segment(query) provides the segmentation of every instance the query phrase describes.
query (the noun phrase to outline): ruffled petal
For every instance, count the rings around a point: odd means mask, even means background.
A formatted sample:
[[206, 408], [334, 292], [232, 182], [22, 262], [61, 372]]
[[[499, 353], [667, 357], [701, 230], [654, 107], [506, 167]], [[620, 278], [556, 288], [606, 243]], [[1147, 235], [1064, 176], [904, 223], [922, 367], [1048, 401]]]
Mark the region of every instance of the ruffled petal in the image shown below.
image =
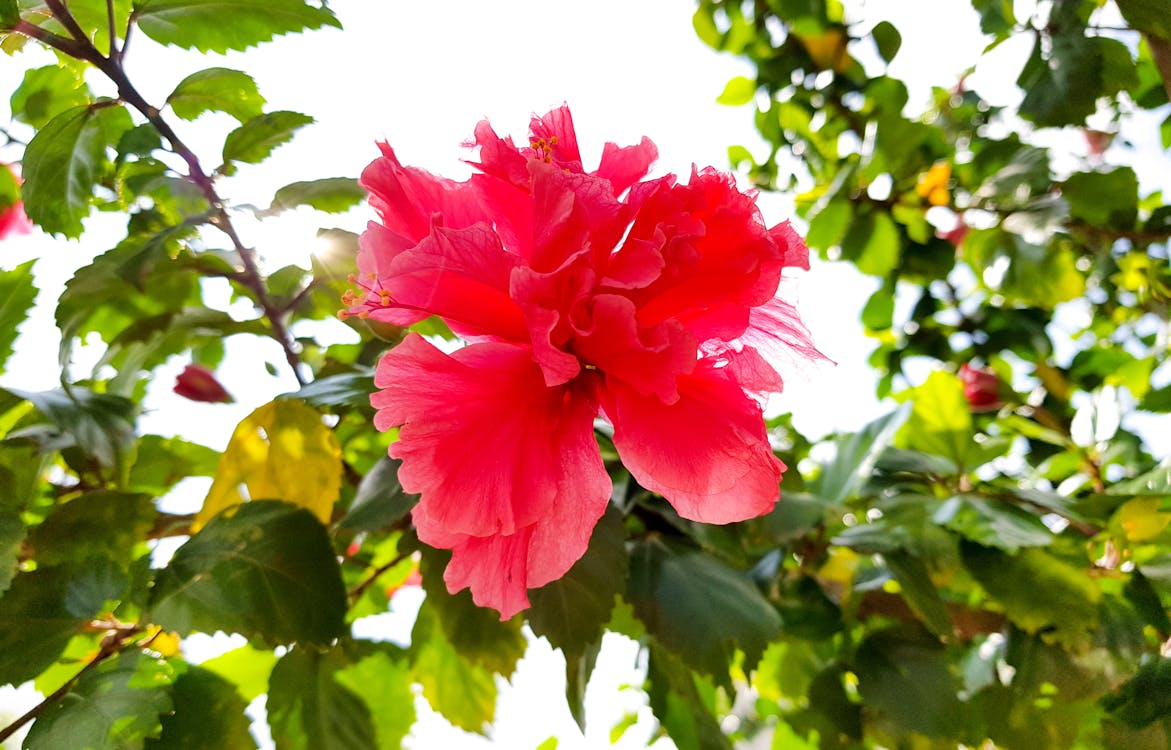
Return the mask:
[[643, 395], [653, 394], [666, 403], [672, 403], [679, 398], [676, 380], [679, 375], [691, 372], [696, 367], [696, 341], [682, 324], [675, 320], [667, 320], [653, 328], [641, 328], [637, 325], [635, 304], [625, 297], [612, 294], [602, 294], [593, 297], [588, 304], [588, 328], [575, 330], [573, 349], [583, 360], [595, 366], [609, 377], [620, 379]]
[[579, 358], [565, 350], [572, 334], [571, 311], [586, 298], [595, 281], [595, 274], [590, 265], [587, 251], [582, 251], [551, 273], [540, 273], [522, 265], [512, 274], [510, 290], [525, 317], [533, 349], [533, 357], [544, 373], [545, 384], [549, 386], [562, 385], [578, 375], [581, 370]]
[[598, 472], [605, 473], [593, 435], [592, 423], [598, 406], [585, 384], [548, 389], [528, 346], [492, 342], [470, 345], [448, 356], [415, 334], [409, 334], [404, 341], [384, 356], [378, 365], [371, 403], [376, 408], [375, 425], [380, 431], [400, 426], [399, 440], [390, 447], [389, 454], [402, 460], [399, 477], [405, 491], [422, 494], [415, 513], [428, 525], [449, 534], [482, 537], [513, 534], [547, 517], [559, 496], [577, 483], [596, 488]]
[[431, 234], [416, 246], [397, 255], [387, 270], [381, 284], [391, 294], [392, 304], [441, 316], [458, 334], [471, 336], [490, 335], [521, 343], [529, 341], [523, 314], [509, 295], [510, 273], [521, 262], [518, 257], [505, 251], [495, 233], [486, 225], [478, 224], [464, 229], [453, 229], [439, 226], [433, 227]]
[[611, 183], [614, 196], [618, 196], [647, 175], [651, 166], [658, 158], [657, 146], [645, 136], [637, 146], [620, 147], [608, 141], [604, 146], [596, 175], [605, 179]]
[[644, 396], [619, 381], [606, 380], [604, 408], [614, 427], [614, 443], [625, 466], [641, 485], [665, 497], [683, 517], [700, 522], [722, 524], [751, 518], [769, 512], [779, 498], [779, 481], [785, 465], [774, 455], [768, 440], [760, 406], [748, 397], [725, 369], [714, 367], [710, 361], [702, 361], [694, 373], [678, 377], [680, 399], [670, 406], [653, 396]]
[[573, 172], [582, 172], [582, 162], [577, 139], [570, 110], [565, 104], [540, 117], [533, 117], [530, 124], [530, 132], [534, 141], [542, 142], [548, 151], [552, 161], [560, 168], [568, 169]]
[[445, 226], [457, 228], [464, 227], [487, 219], [479, 205], [471, 185], [432, 175], [424, 170], [402, 166], [389, 144], [379, 143], [383, 156], [370, 164], [362, 173], [360, 184], [368, 191], [370, 203], [380, 216], [386, 228], [415, 242], [428, 235], [434, 213], [442, 214]]

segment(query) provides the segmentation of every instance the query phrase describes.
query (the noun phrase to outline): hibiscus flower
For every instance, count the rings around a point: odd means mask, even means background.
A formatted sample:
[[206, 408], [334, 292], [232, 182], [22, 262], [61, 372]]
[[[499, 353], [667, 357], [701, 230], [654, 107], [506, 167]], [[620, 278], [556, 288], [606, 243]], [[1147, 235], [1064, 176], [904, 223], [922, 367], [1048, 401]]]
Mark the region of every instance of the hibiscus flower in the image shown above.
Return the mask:
[[528, 605], [527, 591], [560, 578], [581, 557], [612, 490], [594, 435], [595, 418], [608, 420], [620, 459], [640, 485], [663, 496], [685, 518], [719, 525], [765, 514], [777, 503], [783, 465], [770, 448], [762, 413], [763, 398], [783, 385], [772, 363], [780, 356], [819, 357], [793, 306], [777, 295], [784, 267], [808, 268], [808, 249], [787, 222], [767, 228], [751, 194], [738, 190], [732, 177], [713, 169], [694, 170], [685, 184], [672, 175], [644, 180], [658, 153], [650, 139], [626, 148], [606, 143], [597, 169], [585, 172], [569, 110], [564, 106], [532, 120], [528, 144], [518, 146], [482, 121], [475, 130], [476, 174], [461, 183], [401, 164], [387, 144], [361, 180], [379, 217], [361, 237], [359, 289], [346, 295], [342, 318], [353, 315], [403, 327], [437, 315], [467, 344], [449, 355], [413, 332], [381, 359], [376, 370], [375, 426], [400, 432], [388, 453], [402, 461], [399, 476], [405, 490], [422, 495], [412, 517], [421, 541], [453, 552], [444, 579], [452, 593], [470, 586], [474, 601], [508, 618]]
[[19, 177], [14, 169], [9, 165], [0, 163], [0, 170], [4, 170], [7, 174], [0, 174], [0, 240], [16, 234], [26, 234], [31, 231], [32, 225], [24, 210], [22, 202], [17, 198], [14, 202], [7, 197], [18, 194]]

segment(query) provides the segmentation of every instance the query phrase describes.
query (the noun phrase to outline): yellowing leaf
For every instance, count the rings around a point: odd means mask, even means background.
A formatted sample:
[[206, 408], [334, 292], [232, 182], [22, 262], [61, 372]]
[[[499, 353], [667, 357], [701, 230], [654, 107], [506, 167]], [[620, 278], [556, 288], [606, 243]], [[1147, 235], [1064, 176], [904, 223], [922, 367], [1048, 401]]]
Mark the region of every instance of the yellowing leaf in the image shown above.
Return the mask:
[[180, 638], [177, 633], [165, 631], [159, 626], [152, 626], [149, 630], [145, 642], [149, 649], [165, 657], [169, 657], [177, 655], [180, 650]]
[[951, 178], [951, 165], [946, 162], [937, 162], [925, 173], [920, 175], [916, 189], [917, 194], [927, 199], [932, 206], [945, 206], [950, 204], [950, 195], [947, 186]]
[[192, 527], [196, 531], [222, 510], [252, 499], [276, 499], [305, 508], [327, 524], [339, 492], [342, 475], [341, 450], [333, 432], [324, 425], [318, 412], [296, 400], [277, 400], [258, 408], [238, 425], [221, 459], [211, 489]]
[[800, 40], [816, 67], [821, 70], [832, 70], [841, 73], [848, 69], [852, 60], [848, 52], [847, 45], [849, 40], [844, 29], [835, 27], [829, 29], [821, 34], [799, 35]]
[[1127, 538], [1131, 541], [1146, 541], [1158, 536], [1171, 522], [1171, 513], [1158, 511], [1162, 499], [1156, 497], [1141, 497], [1128, 501], [1120, 507], [1118, 519]]

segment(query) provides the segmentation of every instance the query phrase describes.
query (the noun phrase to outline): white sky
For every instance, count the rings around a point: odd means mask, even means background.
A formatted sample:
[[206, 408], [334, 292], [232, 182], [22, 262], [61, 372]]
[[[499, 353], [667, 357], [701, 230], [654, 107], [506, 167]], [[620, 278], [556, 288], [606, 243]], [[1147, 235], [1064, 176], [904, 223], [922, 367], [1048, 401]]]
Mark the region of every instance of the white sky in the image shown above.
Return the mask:
[[[513, 0], [501, 1], [333, 0], [332, 6], [347, 30], [311, 32], [224, 58], [160, 49], [140, 34], [133, 41], [126, 65], [149, 102], [159, 104], [182, 77], [209, 66], [242, 68], [256, 78], [270, 108], [302, 111], [318, 119], [261, 167], [246, 166], [221, 188], [230, 200], [264, 206], [278, 187], [294, 180], [355, 175], [376, 155], [375, 139], [388, 139], [404, 162], [459, 179], [468, 174], [461, 145], [480, 118], [489, 117], [498, 132], [523, 140], [530, 114], [567, 102], [572, 109], [587, 165], [595, 163], [604, 142], [635, 143], [645, 134], [657, 143], [661, 157], [654, 174], [673, 172], [686, 176], [692, 164], [726, 167], [726, 147], [741, 143], [760, 156], [766, 152], [754, 130], [751, 107], [725, 108], [714, 103], [729, 77], [752, 74], [747, 62], [710, 51], [691, 30], [692, 3], [669, 0]], [[800, 308], [822, 351], [839, 364], [793, 375], [777, 407], [794, 411], [799, 429], [814, 435], [857, 428], [883, 411], [873, 400], [873, 374], [864, 362], [874, 344], [862, 335], [857, 314], [875, 285], [846, 267], [820, 264], [799, 278]], [[625, 712], [645, 703], [635, 691], [619, 691], [620, 684], [639, 681], [632, 644], [614, 639], [588, 695], [590, 736], [583, 740], [560, 699], [564, 666], [542, 641], [523, 662], [510, 687], [505, 682], [493, 742], [445, 728], [432, 716], [424, 717], [415, 748], [533, 748], [552, 733], [561, 737], [561, 750], [607, 746], [609, 729]], [[118, 241], [119, 216], [94, 218], [82, 243], [57, 241], [39, 236], [11, 239], [0, 246], [0, 269], [40, 256], [37, 272], [43, 291], [34, 319], [25, 324], [8, 372], [0, 373], [0, 384], [31, 389], [51, 389], [58, 378], [52, 308], [61, 286], [79, 266]], [[295, 385], [290, 377], [270, 378], [259, 364], [257, 353], [283, 368], [278, 347], [251, 341], [232, 344], [220, 377], [239, 402], [228, 407], [194, 404], [170, 395], [173, 377], [185, 363], [176, 361], [159, 370], [141, 425], [145, 431], [185, 436], [222, 449], [236, 423], [253, 409]], [[909, 3], [898, 0], [868, 0], [866, 16], [890, 18], [903, 33], [903, 49], [890, 72], [912, 82], [911, 108], [924, 106], [930, 84], [951, 86], [984, 47], [978, 35], [957, 33], [977, 26], [970, 6], [961, 0]], [[317, 227], [342, 226], [359, 232], [370, 213], [364, 207], [342, 218], [297, 211], [261, 228], [242, 222], [246, 242], [257, 246], [273, 268], [305, 259]], [[212, 114], [194, 124], [171, 120], [210, 170], [232, 120]], [[1008, 104], [1019, 95], [1000, 67], [968, 79], [986, 95]], [[790, 218], [791, 196], [761, 196], [769, 224]], [[0, 91], [11, 91], [32, 56], [0, 64]], [[653, 726], [643, 707], [643, 718], [620, 747], [643, 747]], [[1009, 70], [1019, 70], [1021, 50], [1009, 44], [1001, 52]], [[410, 622], [411, 601], [404, 604], [391, 632]], [[349, 333], [339, 324], [325, 324], [334, 332]]]

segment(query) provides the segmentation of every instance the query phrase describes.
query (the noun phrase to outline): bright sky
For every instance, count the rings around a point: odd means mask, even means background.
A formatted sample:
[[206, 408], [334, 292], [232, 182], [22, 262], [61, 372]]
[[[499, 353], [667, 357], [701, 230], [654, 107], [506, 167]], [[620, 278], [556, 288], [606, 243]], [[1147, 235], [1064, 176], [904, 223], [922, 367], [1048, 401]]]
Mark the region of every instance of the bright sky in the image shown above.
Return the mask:
[[[661, 159], [654, 173], [688, 174], [692, 164], [727, 167], [727, 146], [740, 143], [763, 155], [750, 107], [726, 108], [714, 103], [729, 77], [752, 74], [746, 62], [710, 51], [690, 27], [693, 4], [667, 0], [595, 0], [589, 3], [544, 0], [413, 2], [402, 0], [332, 0], [346, 31], [327, 30], [291, 37], [227, 58], [160, 49], [139, 34], [132, 43], [127, 67], [148, 101], [159, 104], [182, 77], [209, 66], [242, 68], [256, 78], [270, 108], [307, 112], [318, 120], [261, 167], [244, 166], [222, 189], [231, 200], [265, 206], [277, 188], [293, 180], [356, 175], [376, 154], [375, 139], [388, 139], [404, 162], [461, 180], [468, 172], [460, 145], [486, 116], [499, 132], [523, 140], [530, 114], [567, 102], [572, 109], [587, 164], [595, 163], [604, 142], [635, 143], [645, 134], [657, 143]], [[614, 637], [587, 696], [590, 736], [582, 739], [560, 699], [564, 665], [543, 641], [536, 643], [509, 686], [504, 682], [493, 742], [446, 728], [434, 715], [424, 715], [414, 748], [533, 748], [552, 733], [561, 737], [561, 750], [606, 746], [611, 725], [646, 701], [635, 691], [618, 689], [625, 682], [639, 683], [634, 644]], [[843, 267], [820, 265], [798, 278], [800, 308], [821, 349], [839, 364], [794, 374], [776, 407], [794, 411], [799, 429], [813, 435], [857, 428], [882, 411], [873, 401], [873, 376], [864, 361], [874, 345], [860, 331], [857, 314], [874, 285]], [[36, 269], [43, 291], [35, 318], [23, 326], [17, 352], [0, 384], [31, 389], [50, 389], [58, 379], [52, 308], [63, 282], [80, 266], [118, 240], [118, 217], [95, 217], [82, 244], [36, 236], [9, 240], [0, 249], [0, 267], [8, 269], [29, 258], [42, 257]], [[145, 431], [185, 436], [222, 449], [236, 423], [254, 408], [295, 387], [291, 377], [270, 378], [257, 361], [257, 352], [282, 368], [278, 347], [234, 342], [220, 376], [239, 403], [211, 407], [181, 400], [168, 392], [183, 361], [159, 369], [141, 426]], [[911, 108], [923, 107], [930, 83], [949, 87], [982, 50], [983, 40], [955, 32], [977, 27], [970, 5], [962, 0], [916, 3], [868, 0], [866, 16], [890, 18], [903, 33], [904, 46], [891, 72], [912, 82]], [[371, 214], [364, 208], [338, 218], [301, 211], [261, 227], [242, 222], [246, 242], [257, 245], [271, 268], [306, 260], [317, 227], [339, 225], [359, 232]], [[178, 131], [212, 169], [231, 120], [212, 115], [194, 124], [176, 121]], [[972, 79], [986, 96], [1017, 97], [1012, 81], [982, 72]], [[789, 218], [792, 196], [767, 196], [760, 200], [769, 225]], [[30, 56], [0, 65], [0, 90], [12, 91]], [[644, 707], [641, 719], [619, 747], [644, 747], [653, 725]], [[399, 599], [400, 613], [377, 627], [400, 634], [419, 602]], [[202, 485], [196, 483], [178, 503], [199, 502]], [[312, 330], [347, 336], [339, 323]], [[1007, 44], [1002, 55], [1022, 54]]]

